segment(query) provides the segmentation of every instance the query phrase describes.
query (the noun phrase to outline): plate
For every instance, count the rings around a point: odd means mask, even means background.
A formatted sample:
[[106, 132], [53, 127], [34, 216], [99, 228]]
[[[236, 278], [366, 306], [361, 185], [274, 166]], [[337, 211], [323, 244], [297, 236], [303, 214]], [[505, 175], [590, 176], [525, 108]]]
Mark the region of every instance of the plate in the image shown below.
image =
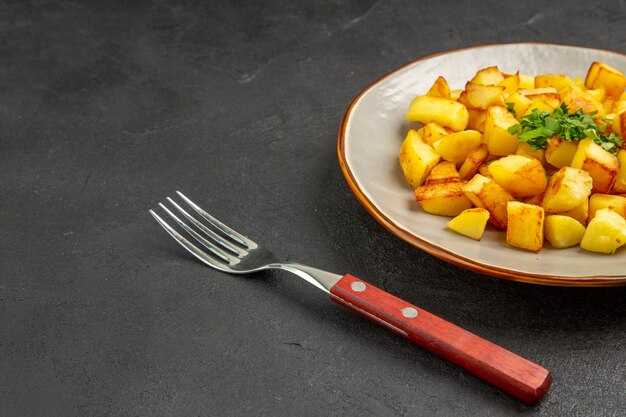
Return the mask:
[[398, 161], [399, 149], [408, 129], [418, 125], [406, 121], [405, 116], [412, 98], [426, 92], [438, 75], [444, 76], [452, 88], [461, 88], [481, 68], [496, 65], [504, 72], [520, 72], [525, 74], [558, 73], [584, 77], [591, 63], [595, 61], [602, 61], [621, 70], [626, 70], [626, 55], [609, 51], [571, 46], [529, 43], [480, 46], [442, 53], [419, 59], [377, 80], [354, 98], [343, 116], [338, 139], [338, 156], [343, 173], [354, 194], [372, 216], [390, 232], [430, 254], [461, 267], [500, 278], [537, 284], [564, 286], [609, 286], [626, 285], [626, 249], [622, 248], [612, 256], [587, 252], [577, 247], [566, 249], [554, 249], [548, 244], [538, 253], [515, 249], [505, 243], [505, 233], [488, 227], [480, 243], [447, 230], [445, 225], [449, 218], [426, 214], [415, 201], [410, 187], [404, 180]]

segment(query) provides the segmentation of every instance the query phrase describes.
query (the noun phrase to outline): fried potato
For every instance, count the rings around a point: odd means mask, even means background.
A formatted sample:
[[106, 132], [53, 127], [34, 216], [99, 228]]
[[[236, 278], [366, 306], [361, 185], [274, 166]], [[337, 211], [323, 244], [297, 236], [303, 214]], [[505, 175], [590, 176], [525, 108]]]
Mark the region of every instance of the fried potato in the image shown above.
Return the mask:
[[578, 245], [581, 241], [585, 232], [585, 226], [572, 217], [561, 215], [549, 215], [545, 217], [544, 224], [544, 236], [554, 248], [566, 248]]
[[[426, 213], [455, 217], [446, 224], [449, 229], [479, 241], [482, 237], [487, 223], [505, 231], [508, 245], [527, 250], [540, 251], [545, 238], [554, 248], [567, 248], [579, 244], [585, 250], [611, 254], [626, 241], [626, 99], [626, 78], [622, 72], [604, 63], [593, 62], [585, 79], [556, 73], [533, 76], [518, 73], [504, 73], [496, 66], [482, 68], [465, 85], [464, 90], [452, 90], [444, 76], [437, 77], [425, 95], [413, 98], [406, 116], [407, 120], [422, 123], [409, 132], [401, 147], [399, 158], [403, 174], [414, 190], [415, 198]], [[571, 115], [579, 111], [594, 118], [595, 125], [587, 119], [577, 120], [578, 116], [568, 117], [551, 113], [563, 104]], [[611, 148], [603, 142], [621, 143], [615, 134], [624, 137], [624, 149]], [[536, 110], [543, 112], [521, 120]], [[515, 135], [507, 132], [514, 125]]]
[[461, 182], [449, 182], [446, 183], [426, 185], [415, 188], [414, 192], [416, 200], [421, 206], [424, 211], [431, 214], [443, 216], [456, 216], [465, 210], [472, 207], [472, 202], [464, 194]]
[[479, 170], [480, 166], [486, 161], [489, 154], [487, 147], [484, 143], [469, 153], [466, 158], [459, 170], [459, 174], [462, 180], [468, 180], [472, 178]]
[[531, 100], [522, 94], [519, 91], [512, 94], [506, 99], [506, 103], [513, 103], [513, 109], [515, 113], [515, 117], [519, 118], [520, 117], [527, 113], [528, 110], [532, 104], [532, 100]]
[[435, 81], [429, 90], [426, 94], [428, 96], [445, 98], [446, 99], [451, 99], [451, 94], [450, 89], [448, 83], [444, 77], [439, 76]]
[[593, 89], [601, 87], [605, 90], [607, 96], [616, 99], [620, 97], [623, 94], [626, 87], [626, 78], [623, 73], [607, 64], [600, 62], [594, 62], [589, 69], [585, 81], [585, 86], [589, 89]]
[[453, 162], [458, 165], [462, 164], [465, 160], [470, 152], [477, 148], [482, 142], [482, 135], [480, 132], [473, 130], [464, 130], [466, 131], [452, 133], [445, 136], [433, 144], [435, 151], [445, 160]]
[[518, 90], [520, 81], [519, 72], [505, 78], [497, 84], [498, 86], [505, 87], [505, 93], [508, 95], [514, 94]]
[[562, 92], [561, 97], [563, 103], [567, 105], [569, 113], [572, 114], [581, 109], [585, 113], [598, 112], [594, 117], [600, 117], [605, 116], [604, 107], [589, 94], [578, 87], [573, 85], [571, 85]]
[[595, 143], [592, 139], [588, 138], [580, 141], [575, 155], [571, 162], [570, 166], [573, 168], [583, 169], [589, 173], [593, 180], [593, 185], [592, 192], [603, 193], [608, 193], [613, 186], [620, 167], [620, 163], [617, 157], [613, 155]]
[[548, 139], [548, 144], [545, 150], [545, 158], [547, 162], [555, 167], [559, 168], [570, 165], [578, 149], [578, 142], [569, 142], [564, 140], [557, 136]]
[[488, 168], [495, 181], [505, 188], [513, 197], [528, 197], [540, 194], [545, 191], [547, 184], [547, 179], [545, 171], [542, 164], [537, 159], [519, 155], [509, 155], [492, 162]]
[[460, 182], [460, 177], [457, 171], [454, 163], [449, 161], [441, 161], [434, 167], [430, 171], [425, 181], [425, 185], [437, 184], [451, 182]]
[[476, 74], [470, 81], [479, 85], [492, 86], [497, 84], [501, 82], [505, 79], [504, 75], [500, 72], [497, 66], [492, 66], [479, 70]]
[[469, 118], [467, 128], [478, 131], [484, 134], [485, 127], [485, 123], [487, 115], [487, 110], [471, 108], [468, 108]]
[[400, 165], [406, 180], [410, 183], [413, 188], [421, 185], [429, 171], [439, 162], [440, 156], [434, 150], [434, 149], [424, 142], [415, 130], [410, 130], [407, 135], [401, 147], [399, 158]]
[[507, 129], [512, 125], [517, 124], [517, 120], [505, 107], [497, 106], [490, 106], [487, 112], [487, 117], [485, 122], [484, 141], [487, 145], [490, 154], [503, 156], [515, 153], [519, 144], [517, 136], [509, 133]]
[[507, 204], [507, 219], [506, 242], [512, 246], [536, 252], [540, 251], [543, 245], [544, 237], [544, 220], [545, 214], [543, 208], [538, 206], [510, 200]]
[[612, 192], [617, 193], [626, 193], [626, 150], [622, 149], [617, 154], [618, 160], [620, 164], [620, 167], [616, 176], [612, 191]]
[[524, 142], [520, 142], [516, 151], [515, 154], [537, 159], [544, 166], [547, 162], [545, 158], [545, 149], [532, 149], [528, 143]]
[[481, 240], [485, 230], [487, 222], [491, 214], [486, 210], [482, 208], [472, 208], [463, 211], [459, 215], [455, 217], [446, 224], [448, 228], [458, 233], [476, 240]]
[[486, 109], [490, 106], [499, 105], [504, 105], [503, 95], [505, 92], [505, 86], [487, 85], [483, 85], [472, 82], [468, 82], [464, 92], [458, 100], [464, 100], [468, 103], [468, 107], [480, 109]]
[[455, 131], [463, 131], [467, 126], [469, 115], [467, 109], [463, 104], [446, 98], [427, 96], [418, 96], [413, 100], [406, 116], [407, 120], [419, 122], [426, 124], [431, 122], [435, 122], [442, 126], [450, 128]]
[[586, 229], [579, 247], [588, 251], [610, 254], [614, 253], [619, 247], [626, 243], [626, 220], [618, 214], [610, 209], [606, 208], [597, 211], [595, 216], [589, 223]]
[[463, 186], [463, 190], [472, 203], [478, 207], [488, 210], [490, 214], [489, 222], [496, 227], [504, 230], [507, 226], [507, 203], [515, 200], [503, 187], [493, 180], [477, 173], [470, 181]]
[[589, 214], [589, 208], [588, 199], [585, 199], [581, 204], [569, 210], [562, 212], [556, 214], [570, 217], [584, 225], [588, 224]]
[[553, 87], [542, 87], [540, 88], [521, 89], [520, 88], [519, 93], [525, 96], [537, 96], [543, 94], [549, 94], [558, 93], [557, 89]]
[[557, 92], [562, 90], [571, 85], [574, 84], [574, 80], [568, 76], [564, 74], [543, 74], [535, 77], [535, 87], [538, 88], [550, 87], [554, 88]]
[[595, 193], [590, 196], [589, 201], [589, 218], [590, 220], [594, 218], [597, 211], [603, 209], [608, 208], [612, 210], [621, 216], [626, 218], [626, 197], [617, 195], [612, 195], [599, 193]]
[[533, 89], [535, 86], [535, 77], [529, 75], [521, 74], [518, 76], [520, 77], [520, 81], [519, 88], [522, 89]]
[[449, 134], [449, 132], [442, 126], [434, 122], [430, 122], [432, 123], [425, 124], [422, 129], [422, 134], [423, 141], [431, 146], [438, 140]]
[[549, 179], [547, 187], [543, 197], [542, 206], [547, 214], [553, 214], [561, 213], [575, 208], [586, 202], [590, 195], [593, 181], [590, 175], [585, 171], [578, 169], [565, 166], [563, 167]]

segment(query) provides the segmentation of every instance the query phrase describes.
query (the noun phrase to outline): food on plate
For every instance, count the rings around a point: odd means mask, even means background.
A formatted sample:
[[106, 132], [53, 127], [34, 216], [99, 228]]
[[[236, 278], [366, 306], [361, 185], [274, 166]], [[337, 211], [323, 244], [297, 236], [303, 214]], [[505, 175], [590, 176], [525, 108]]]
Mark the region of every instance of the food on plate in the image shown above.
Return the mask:
[[448, 228], [458, 233], [476, 240], [480, 240], [481, 239], [487, 224], [490, 214], [487, 210], [480, 208], [471, 208], [465, 210], [451, 220], [446, 224]]
[[460, 176], [458, 172], [454, 163], [449, 161], [440, 161], [436, 166], [432, 168], [425, 180], [425, 185], [436, 184], [451, 182], [460, 182]]
[[506, 241], [509, 245], [528, 250], [537, 252], [541, 250], [544, 240], [544, 222], [545, 214], [543, 208], [536, 205], [515, 201], [511, 201], [507, 203], [507, 218]]
[[626, 242], [626, 220], [618, 214], [607, 208], [597, 211], [595, 216], [589, 223], [584, 233], [580, 246], [584, 249], [590, 251], [609, 254], [613, 253]]
[[470, 180], [461, 187], [470, 201], [477, 207], [486, 209], [490, 214], [489, 220], [491, 224], [500, 229], [505, 230], [507, 225], [507, 203], [515, 200], [505, 188], [490, 178], [477, 174]]
[[482, 134], [475, 130], [466, 130], [464, 131], [451, 133], [434, 142], [433, 147], [435, 150], [444, 160], [453, 162], [458, 165], [464, 162], [470, 152], [477, 148], [482, 142]]
[[580, 141], [575, 155], [571, 162], [570, 167], [577, 168], [587, 171], [592, 178], [593, 185], [592, 192], [603, 193], [608, 193], [612, 188], [619, 170], [620, 166], [619, 160], [616, 156], [608, 152], [598, 145], [591, 138], [587, 138]]
[[592, 195], [589, 199], [588, 212], [588, 216], [589, 220], [593, 219], [597, 211], [606, 208], [610, 209], [618, 214], [623, 217], [626, 217], [626, 197], [618, 195], [613, 195], [596, 193]]
[[508, 190], [513, 197], [529, 197], [538, 195], [544, 192], [547, 186], [547, 179], [545, 169], [539, 160], [527, 156], [512, 154], [493, 161], [489, 166], [489, 170], [494, 180]]
[[626, 149], [622, 138], [626, 131], [626, 77], [621, 71], [603, 62], [593, 62], [584, 78], [561, 74], [528, 74], [502, 72], [496, 65], [481, 69], [460, 90], [452, 89], [444, 76], [439, 76], [425, 94], [413, 98], [407, 113], [407, 120], [420, 123], [409, 130], [400, 150], [399, 162], [405, 178], [414, 190], [415, 199], [426, 213], [454, 217], [447, 224], [448, 229], [476, 240], [481, 240], [487, 223], [506, 232], [506, 242], [512, 247], [539, 252], [546, 241], [554, 248], [566, 248], [578, 245], [584, 250], [613, 254], [626, 240]]
[[430, 170], [440, 161], [440, 155], [435, 152], [433, 148], [426, 144], [415, 130], [410, 130], [407, 135], [402, 145], [400, 152], [400, 164], [406, 180], [415, 188], [423, 183]]
[[565, 215], [546, 215], [544, 222], [544, 235], [547, 241], [555, 248], [568, 248], [574, 246], [579, 245], [585, 232], [585, 226], [572, 217]]
[[460, 182], [449, 182], [445, 183], [425, 185], [417, 187], [414, 191], [416, 199], [424, 211], [431, 214], [446, 216], [455, 216], [467, 209], [472, 207], [472, 203], [465, 195]]
[[503, 156], [515, 153], [519, 145], [519, 142], [516, 135], [509, 133], [508, 129], [512, 126], [517, 124], [517, 121], [513, 115], [506, 107], [495, 105], [488, 108], [485, 121], [484, 130], [484, 140], [491, 155]]
[[542, 206], [547, 213], [552, 214], [565, 212], [587, 203], [592, 190], [592, 177], [584, 170], [564, 166], [558, 172], [551, 176], [549, 180], [541, 202]]
[[469, 118], [469, 114], [466, 107], [462, 104], [451, 99], [431, 96], [418, 96], [412, 102], [407, 115], [407, 120], [425, 123], [435, 122], [445, 127], [448, 127], [454, 131], [461, 131], [466, 128]]

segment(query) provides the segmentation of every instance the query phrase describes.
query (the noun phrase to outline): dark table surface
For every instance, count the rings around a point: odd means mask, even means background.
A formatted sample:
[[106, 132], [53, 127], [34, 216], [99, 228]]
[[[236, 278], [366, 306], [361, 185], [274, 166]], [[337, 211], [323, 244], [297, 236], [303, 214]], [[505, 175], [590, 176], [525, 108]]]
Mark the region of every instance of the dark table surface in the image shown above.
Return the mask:
[[[350, 100], [373, 80], [408, 62], [433, 53], [479, 44], [533, 41], [589, 46], [626, 53], [626, 6], [624, 1], [516, 2], [311, 1], [237, 2], [226, 1], [105, 1], [99, 2], [1, 1], [0, 12], [0, 416], [503, 416], [622, 416], [626, 414], [626, 288], [557, 288], [510, 282], [463, 270], [430, 256], [386, 232], [356, 201], [341, 175], [336, 156], [336, 137], [341, 117]], [[294, 276], [276, 271], [241, 278], [209, 270], [184, 252], [153, 221], [146, 211], [177, 189], [187, 192], [223, 221], [230, 222], [283, 257], [341, 273], [350, 272], [548, 368], [554, 376], [553, 387], [539, 406], [526, 406], [450, 364], [330, 302], [325, 295]]]

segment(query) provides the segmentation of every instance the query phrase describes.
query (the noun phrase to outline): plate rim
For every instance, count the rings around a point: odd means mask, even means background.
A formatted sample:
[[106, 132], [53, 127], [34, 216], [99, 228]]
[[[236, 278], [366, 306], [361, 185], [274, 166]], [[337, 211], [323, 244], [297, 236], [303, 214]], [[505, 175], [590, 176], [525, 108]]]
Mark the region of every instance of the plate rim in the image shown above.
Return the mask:
[[338, 133], [337, 150], [339, 164], [344, 177], [352, 192], [370, 215], [380, 224], [391, 233], [419, 249], [447, 262], [472, 271], [502, 279], [520, 282], [551, 286], [591, 287], [626, 286], [626, 275], [616, 276], [597, 275], [589, 276], [571, 277], [553, 274], [543, 275], [531, 273], [526, 273], [492, 265], [485, 264], [462, 256], [426, 241], [402, 228], [389, 218], [366, 196], [364, 191], [360, 188], [348, 164], [345, 152], [346, 132], [350, 117], [355, 106], [364, 95], [382, 81], [411, 66], [418, 62], [457, 52], [490, 47], [534, 45], [583, 49], [621, 55], [626, 57], [624, 53], [598, 48], [539, 42], [520, 42], [516, 43], [505, 43], [483, 44], [439, 52], [416, 59], [380, 77], [365, 87], [352, 99], [342, 117]]

